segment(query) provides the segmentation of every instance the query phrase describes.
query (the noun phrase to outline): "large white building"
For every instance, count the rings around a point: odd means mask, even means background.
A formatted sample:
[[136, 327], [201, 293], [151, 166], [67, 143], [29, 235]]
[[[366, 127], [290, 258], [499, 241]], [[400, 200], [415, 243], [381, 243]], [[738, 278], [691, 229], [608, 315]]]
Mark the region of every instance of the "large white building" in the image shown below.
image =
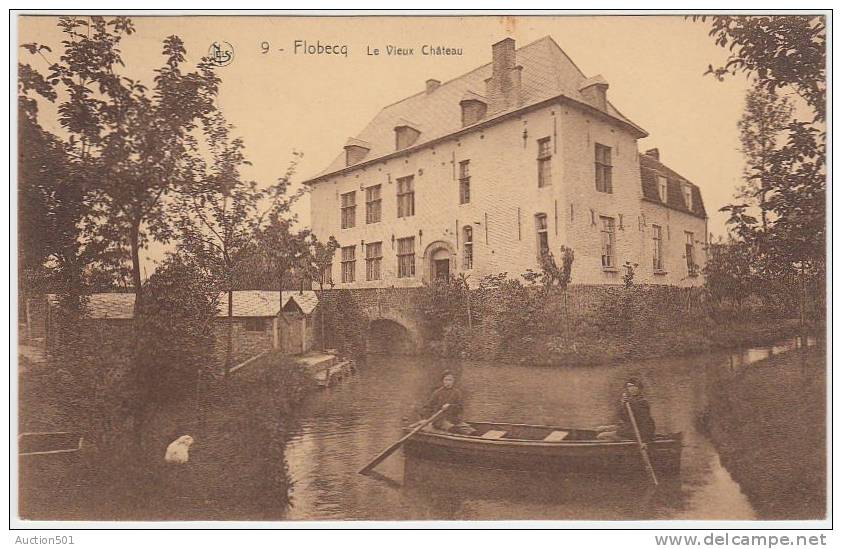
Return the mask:
[[608, 84], [602, 76], [586, 77], [549, 36], [516, 50], [512, 38], [492, 45], [492, 62], [447, 82], [428, 80], [424, 91], [383, 108], [357, 137], [349, 138], [344, 150], [323, 172], [305, 182], [312, 188], [312, 229], [319, 237], [335, 236], [342, 245], [328, 274], [338, 288], [411, 287], [448, 274], [467, 273], [474, 284], [484, 275], [506, 272], [513, 276], [537, 267], [541, 252], [558, 254], [561, 244], [574, 249], [573, 283], [620, 284], [626, 261], [637, 265], [634, 278], [637, 283], [700, 285], [706, 247], [706, 214], [699, 189], [660, 162], [657, 149], [640, 155], [636, 141], [648, 134], [614, 107], [607, 98]]

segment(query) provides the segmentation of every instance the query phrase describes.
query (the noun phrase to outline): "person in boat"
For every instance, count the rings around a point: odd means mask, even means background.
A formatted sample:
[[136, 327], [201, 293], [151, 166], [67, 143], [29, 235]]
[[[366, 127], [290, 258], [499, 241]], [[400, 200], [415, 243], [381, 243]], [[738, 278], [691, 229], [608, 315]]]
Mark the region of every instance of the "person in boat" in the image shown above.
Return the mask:
[[644, 444], [652, 441], [655, 437], [655, 423], [651, 415], [650, 405], [642, 394], [643, 386], [637, 378], [630, 378], [625, 383], [618, 409], [616, 424], [597, 427], [597, 436], [598, 440], [613, 441], [636, 440], [634, 427], [625, 404], [628, 403], [634, 415], [641, 438]]
[[442, 384], [433, 392], [422, 410], [424, 417], [429, 417], [442, 409], [445, 405], [449, 405], [446, 411], [433, 422], [432, 427], [439, 430], [469, 435], [475, 433], [475, 428], [463, 421], [462, 417], [464, 402], [464, 394], [456, 385], [455, 375], [449, 371], [444, 371], [441, 380]]

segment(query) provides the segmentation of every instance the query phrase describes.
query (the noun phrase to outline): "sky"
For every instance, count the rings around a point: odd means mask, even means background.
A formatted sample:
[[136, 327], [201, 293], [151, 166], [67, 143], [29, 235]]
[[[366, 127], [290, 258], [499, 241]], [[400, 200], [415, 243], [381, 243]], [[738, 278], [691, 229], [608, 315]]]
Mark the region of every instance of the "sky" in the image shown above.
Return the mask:
[[[743, 174], [737, 127], [749, 81], [740, 74], [721, 82], [704, 73], [709, 64], [723, 64], [728, 50], [716, 46], [708, 35], [709, 25], [679, 16], [580, 16], [300, 17], [262, 16], [197, 16], [133, 17], [137, 33], [125, 38], [121, 46], [128, 76], [152, 84], [154, 69], [162, 63], [161, 42], [173, 33], [183, 40], [188, 52], [187, 65], [195, 65], [215, 41], [229, 43], [235, 54], [230, 64], [217, 69], [222, 81], [217, 104], [244, 142], [251, 165], [243, 173], [263, 185], [271, 184], [286, 171], [294, 150], [304, 153], [293, 180], [299, 182], [323, 170], [340, 153], [347, 138], [356, 135], [382, 107], [424, 90], [426, 79], [448, 80], [491, 61], [491, 44], [510, 36], [520, 47], [549, 34], [587, 76], [603, 75], [610, 85], [607, 97], [621, 112], [650, 133], [638, 143], [640, 152], [657, 147], [663, 162], [701, 188], [714, 236], [725, 235], [725, 215], [717, 210], [732, 199]], [[47, 60], [57, 60], [62, 38], [53, 16], [19, 18], [19, 43], [38, 42], [52, 47]], [[421, 56], [420, 49], [424, 44], [462, 49], [462, 56]], [[336, 54], [308, 54], [294, 47], [299, 39], [309, 46], [328, 45]], [[20, 60], [46, 72], [47, 61], [20, 50]], [[413, 56], [385, 56], [387, 45], [414, 48]], [[308, 224], [310, 204], [306, 196], [295, 208], [302, 224]], [[43, 106], [42, 126], [57, 131], [52, 107]], [[146, 252], [147, 261], [155, 263], [164, 251], [157, 245]], [[367, 55], [377, 47], [382, 55]]]

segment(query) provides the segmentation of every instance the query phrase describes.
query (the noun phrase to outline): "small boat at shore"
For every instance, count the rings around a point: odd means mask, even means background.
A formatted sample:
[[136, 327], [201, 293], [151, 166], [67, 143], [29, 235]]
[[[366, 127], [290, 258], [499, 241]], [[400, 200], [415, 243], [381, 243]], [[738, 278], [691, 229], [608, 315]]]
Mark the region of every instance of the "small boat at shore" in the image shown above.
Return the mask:
[[[466, 422], [476, 430], [471, 436], [432, 429], [419, 432], [404, 443], [405, 456], [478, 467], [577, 473], [595, 473], [611, 475], [646, 474], [637, 441], [607, 441], [597, 440], [597, 431], [538, 425], [480, 422]], [[660, 475], [677, 475], [680, 471], [683, 433], [658, 434], [648, 445], [648, 452], [655, 471]]]

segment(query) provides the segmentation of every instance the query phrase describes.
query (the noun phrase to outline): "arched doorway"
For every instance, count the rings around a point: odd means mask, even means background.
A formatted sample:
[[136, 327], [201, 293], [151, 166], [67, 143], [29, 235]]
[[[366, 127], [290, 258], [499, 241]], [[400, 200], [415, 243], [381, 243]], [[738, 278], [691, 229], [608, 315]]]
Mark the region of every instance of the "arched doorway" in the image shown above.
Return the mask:
[[424, 254], [424, 268], [422, 280], [426, 283], [430, 283], [438, 279], [446, 280], [456, 271], [456, 255], [454, 247], [448, 242], [439, 240], [431, 243], [427, 247]]
[[387, 319], [376, 319], [369, 323], [366, 339], [366, 352], [374, 354], [412, 354], [415, 350], [413, 339], [406, 327], [396, 321]]

